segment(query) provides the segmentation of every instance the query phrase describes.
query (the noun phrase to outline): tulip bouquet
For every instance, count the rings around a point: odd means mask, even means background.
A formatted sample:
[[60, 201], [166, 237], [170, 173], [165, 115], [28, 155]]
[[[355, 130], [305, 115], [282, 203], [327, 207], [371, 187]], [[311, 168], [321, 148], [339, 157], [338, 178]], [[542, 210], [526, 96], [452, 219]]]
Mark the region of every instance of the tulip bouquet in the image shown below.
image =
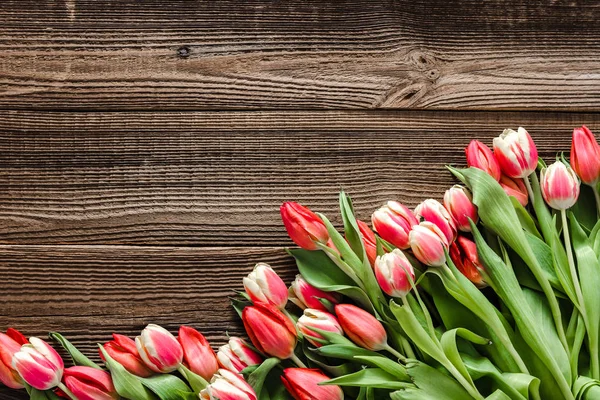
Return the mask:
[[12, 328], [0, 336], [0, 381], [12, 388], [25, 388], [33, 399], [188, 399], [255, 400], [420, 399], [565, 400], [600, 399], [600, 197], [597, 189], [600, 178], [600, 147], [587, 127], [575, 128], [569, 160], [562, 154], [549, 166], [538, 156], [536, 147], [526, 129], [506, 130], [493, 141], [493, 150], [476, 140], [466, 147], [468, 169], [447, 168], [462, 184], [447, 189], [441, 202], [428, 198], [413, 210], [392, 200], [372, 214], [372, 227], [355, 217], [351, 199], [344, 193], [340, 193], [341, 233], [327, 218], [291, 201], [281, 205], [281, 215], [287, 232], [299, 248], [288, 249], [300, 272], [289, 287], [268, 264], [259, 263], [243, 281], [244, 291], [237, 293], [232, 302], [243, 322], [249, 341], [234, 337], [215, 354], [202, 333], [183, 325], [177, 337], [157, 325], [148, 325], [135, 340], [115, 333], [114, 340], [99, 346], [103, 367], [86, 357], [57, 332], [49, 335], [69, 353], [75, 366], [67, 368], [58, 353], [42, 339], [27, 338]]

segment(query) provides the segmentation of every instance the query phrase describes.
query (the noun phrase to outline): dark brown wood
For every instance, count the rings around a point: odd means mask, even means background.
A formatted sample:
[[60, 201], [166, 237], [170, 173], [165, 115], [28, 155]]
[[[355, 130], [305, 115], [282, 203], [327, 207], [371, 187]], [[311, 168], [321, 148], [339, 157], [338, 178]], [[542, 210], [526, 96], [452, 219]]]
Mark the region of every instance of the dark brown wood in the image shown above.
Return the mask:
[[0, 108], [94, 109], [161, 109], [358, 108], [599, 110], [600, 85], [596, 71], [600, 70], [600, 32], [598, 3], [592, 2], [505, 0], [423, 1], [402, 0], [325, 2], [314, 0], [300, 2], [256, 1], [135, 1], [99, 2], [95, 0], [75, 0], [44, 2], [36, 0], [5, 0], [0, 3]]
[[0, 115], [0, 241], [5, 244], [151, 244], [221, 246], [283, 246], [291, 244], [281, 223], [278, 208], [282, 201], [296, 200], [327, 214], [337, 222], [337, 192], [342, 188], [352, 195], [360, 218], [368, 220], [372, 211], [389, 199], [397, 199], [411, 206], [428, 197], [441, 198], [445, 189], [454, 182], [445, 164], [464, 165], [464, 148], [472, 138], [479, 138], [488, 143], [505, 128], [521, 124], [529, 129], [546, 159], [550, 160], [556, 152], [569, 150], [571, 128], [585, 123], [592, 129], [600, 129], [600, 115], [559, 113], [399, 112], [291, 112], [115, 113], [77, 113], [11, 112]]

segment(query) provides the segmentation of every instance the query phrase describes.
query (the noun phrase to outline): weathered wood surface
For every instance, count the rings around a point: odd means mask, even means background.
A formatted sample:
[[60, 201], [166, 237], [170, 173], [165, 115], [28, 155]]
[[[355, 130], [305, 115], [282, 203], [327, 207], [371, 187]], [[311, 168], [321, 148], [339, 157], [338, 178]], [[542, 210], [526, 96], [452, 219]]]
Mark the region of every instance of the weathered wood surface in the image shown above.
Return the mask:
[[261, 1], [119, 1], [107, 3], [94, 0], [39, 1], [35, 0], [5, 0], [0, 3], [0, 107], [12, 109], [169, 109], [362, 108], [598, 110], [600, 102], [600, 45], [599, 4], [591, 2], [505, 0], [425, 1], [371, 1], [359, 0], [328, 2], [314, 0], [299, 2]]

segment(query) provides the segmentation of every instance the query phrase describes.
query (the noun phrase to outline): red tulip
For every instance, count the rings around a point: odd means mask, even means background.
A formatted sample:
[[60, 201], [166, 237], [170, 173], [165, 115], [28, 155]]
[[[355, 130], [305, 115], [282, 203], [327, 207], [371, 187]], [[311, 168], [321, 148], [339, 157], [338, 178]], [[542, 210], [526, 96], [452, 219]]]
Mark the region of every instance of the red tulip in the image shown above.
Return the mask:
[[413, 226], [417, 225], [418, 221], [412, 211], [402, 204], [395, 201], [387, 201], [389, 202], [373, 213], [372, 218], [372, 223], [375, 230], [382, 238], [397, 247], [402, 249], [406, 249], [410, 246], [408, 238], [409, 233]]
[[570, 157], [570, 162], [572, 167], [583, 182], [588, 185], [596, 186], [600, 178], [600, 148], [592, 132], [585, 126], [573, 129], [573, 136]]
[[152, 370], [159, 373], [169, 373], [174, 371], [182, 364], [183, 358], [183, 350], [180, 343], [177, 340], [169, 331], [155, 324], [149, 324], [142, 332], [140, 336], [136, 337], [135, 341], [138, 352], [145, 364]]
[[315, 309], [306, 309], [301, 317], [297, 320], [297, 326], [300, 332], [304, 334], [306, 339], [312, 344], [317, 347], [321, 347], [323, 345], [312, 338], [323, 339], [323, 336], [314, 330], [314, 328], [325, 331], [337, 333], [343, 336], [343, 330], [335, 316], [327, 312]]
[[[114, 340], [108, 342], [103, 346], [105, 351], [117, 362], [120, 364], [129, 372], [140, 377], [148, 377], [154, 374], [150, 368], [148, 368], [140, 356], [136, 347], [135, 341], [123, 335], [113, 333]], [[102, 352], [100, 352], [100, 357], [105, 361]]]
[[295, 202], [284, 202], [280, 208], [281, 216], [289, 236], [299, 247], [308, 250], [317, 250], [318, 246], [315, 243], [327, 244], [329, 240], [329, 235], [323, 221], [314, 213], [307, 208]]
[[318, 299], [324, 299], [334, 304], [338, 303], [340, 299], [339, 295], [334, 292], [326, 292], [316, 288], [308, 283], [301, 275], [297, 275], [289, 290], [290, 300], [299, 307], [303, 309], [307, 308], [318, 309], [323, 311], [327, 311], [326, 307]]
[[71, 393], [76, 396], [76, 400], [115, 400], [120, 398], [111, 380], [111, 376], [108, 372], [93, 368], [84, 366], [76, 366], [65, 369], [64, 374], [64, 383]]
[[410, 240], [411, 248], [416, 258], [424, 264], [430, 266], [443, 266], [445, 263], [445, 250], [448, 249], [449, 244], [447, 238], [439, 228], [433, 223], [425, 221], [413, 228], [410, 234]]
[[191, 327], [185, 326], [180, 326], [178, 340], [183, 350], [183, 357], [184, 363], [191, 371], [209, 381], [216, 372], [219, 368], [217, 358], [209, 343], [201, 333]]
[[499, 165], [490, 148], [478, 140], [472, 140], [465, 150], [468, 166], [480, 169], [484, 171], [491, 176], [497, 181], [499, 181], [501, 173], [500, 165]]
[[578, 198], [580, 190], [580, 182], [574, 170], [559, 161], [557, 161], [541, 171], [541, 190], [543, 197], [547, 203], [551, 207], [558, 210], [565, 210], [572, 207], [576, 202]]
[[446, 191], [444, 197], [444, 206], [451, 215], [455, 225], [460, 231], [467, 232], [471, 231], [469, 220], [470, 219], [475, 223], [477, 223], [478, 219], [477, 207], [473, 203], [471, 194], [464, 186], [456, 185]]
[[527, 206], [529, 199], [528, 192], [523, 179], [519, 178], [514, 179], [507, 176], [503, 174], [500, 181], [501, 186], [507, 195], [515, 197], [519, 203], [523, 206]]
[[243, 279], [244, 288], [253, 303], [260, 305], [272, 305], [283, 310], [287, 304], [288, 296], [287, 286], [275, 271], [267, 263], [257, 263], [253, 271], [247, 277]]
[[366, 311], [353, 305], [347, 304], [340, 304], [335, 306], [335, 311], [339, 322], [347, 336], [356, 344], [364, 348], [375, 351], [381, 350], [387, 347], [387, 335], [383, 326], [376, 318]]
[[12, 364], [13, 356], [20, 351], [21, 346], [28, 343], [27, 339], [18, 331], [12, 328], [9, 328], [6, 333], [0, 333], [0, 382], [10, 388], [19, 389], [24, 387], [22, 378], [14, 368]]
[[242, 316], [244, 326], [254, 346], [263, 353], [282, 359], [286, 359], [293, 356], [295, 347], [297, 342], [297, 335], [295, 327], [291, 320], [275, 307], [269, 306], [250, 306], [243, 309]]
[[457, 230], [451, 215], [448, 212], [441, 203], [433, 199], [427, 199], [420, 203], [415, 209], [415, 214], [418, 218], [435, 224], [443, 233], [449, 243], [453, 242], [457, 234]]
[[220, 366], [223, 368], [233, 372], [239, 373], [249, 366], [260, 364], [264, 359], [248, 346], [242, 339], [235, 337], [230, 337], [228, 344], [221, 346], [218, 351], [217, 356]]
[[256, 400], [257, 397], [252, 387], [245, 381], [241, 375], [221, 368], [213, 378], [209, 386], [202, 390], [200, 394], [200, 399], [205, 400]]
[[375, 272], [376, 278], [382, 290], [387, 294], [394, 297], [403, 297], [412, 289], [411, 280], [414, 285], [415, 274], [412, 265], [403, 252], [395, 248], [392, 252], [378, 257], [375, 266]]
[[54, 388], [60, 384], [63, 375], [64, 365], [63, 361], [59, 355], [52, 347], [42, 340], [35, 337], [31, 337], [28, 344], [24, 344], [19, 351], [15, 353], [12, 361], [13, 367], [19, 374], [24, 381], [34, 388], [40, 390], [46, 390]]
[[376, 238], [374, 233], [365, 222], [358, 220], [357, 221], [362, 241], [369, 263], [373, 266], [375, 262], [377, 255], [377, 247]]
[[493, 140], [494, 154], [504, 174], [512, 178], [526, 178], [536, 169], [538, 161], [538, 156], [537, 149], [531, 137], [524, 128], [519, 127], [517, 131], [511, 129], [507, 129], [498, 137]]
[[450, 248], [449, 253], [452, 260], [455, 265], [460, 272], [478, 287], [485, 287], [486, 283], [483, 278], [480, 272], [483, 268], [479, 260], [476, 245], [473, 241], [463, 236], [459, 236], [456, 242], [451, 245]]
[[297, 368], [285, 368], [281, 377], [284, 386], [295, 400], [341, 400], [345, 397], [342, 390], [339, 386], [333, 385], [318, 385], [320, 383], [331, 379], [317, 369]]

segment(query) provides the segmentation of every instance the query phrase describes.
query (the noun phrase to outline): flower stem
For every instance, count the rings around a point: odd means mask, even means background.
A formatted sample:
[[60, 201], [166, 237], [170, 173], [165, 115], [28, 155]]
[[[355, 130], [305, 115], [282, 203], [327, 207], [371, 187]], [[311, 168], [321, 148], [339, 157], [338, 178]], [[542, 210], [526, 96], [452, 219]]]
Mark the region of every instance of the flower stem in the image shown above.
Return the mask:
[[399, 352], [386, 343], [384, 350], [388, 351], [389, 352], [400, 360], [400, 361], [405, 362], [407, 361], [407, 358]]
[[293, 354], [290, 358], [291, 361], [295, 363], [298, 367], [303, 368], [309, 368], [295, 355], [297, 354]]
[[77, 397], [61, 382], [60, 384], [59, 382], [58, 388], [66, 394], [69, 398], [73, 400], [77, 400]]
[[597, 216], [600, 216], [600, 194], [597, 185], [592, 186], [592, 187], [594, 194], [596, 203], [597, 211]]

